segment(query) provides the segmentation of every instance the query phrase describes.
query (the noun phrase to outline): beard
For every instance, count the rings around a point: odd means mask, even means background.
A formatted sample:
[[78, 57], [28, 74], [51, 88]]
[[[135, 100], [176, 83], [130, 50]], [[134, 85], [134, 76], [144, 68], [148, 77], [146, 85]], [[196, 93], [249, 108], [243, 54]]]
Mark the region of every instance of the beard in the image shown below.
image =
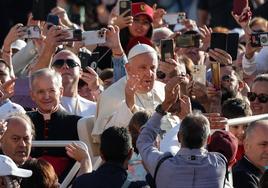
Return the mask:
[[221, 104], [227, 100], [231, 98], [235, 98], [237, 95], [238, 91], [237, 91], [233, 89], [228, 89], [224, 87], [221, 88], [222, 93], [221, 100]]

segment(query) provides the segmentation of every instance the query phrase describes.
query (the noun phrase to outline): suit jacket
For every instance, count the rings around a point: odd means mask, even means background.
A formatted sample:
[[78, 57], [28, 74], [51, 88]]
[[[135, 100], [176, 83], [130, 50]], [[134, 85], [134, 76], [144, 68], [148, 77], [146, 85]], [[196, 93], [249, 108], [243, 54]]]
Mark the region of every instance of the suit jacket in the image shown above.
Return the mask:
[[[42, 114], [41, 114], [37, 111], [31, 112], [27, 112], [27, 114], [31, 119], [34, 125], [35, 129], [35, 140], [79, 140], [77, 130], [77, 124], [78, 120], [82, 117], [74, 115], [69, 114], [65, 111], [61, 109], [60, 109], [55, 112], [51, 114], [51, 119], [47, 122], [48, 132], [48, 138], [44, 138], [45, 121]], [[67, 156], [64, 148], [50, 148], [52, 149], [46, 148], [36, 148], [32, 154], [36, 157], [43, 155], [62, 156]]]
[[233, 182], [234, 188], [258, 188], [259, 186], [260, 177], [262, 176], [262, 172], [255, 166], [244, 156], [234, 167], [233, 170]]

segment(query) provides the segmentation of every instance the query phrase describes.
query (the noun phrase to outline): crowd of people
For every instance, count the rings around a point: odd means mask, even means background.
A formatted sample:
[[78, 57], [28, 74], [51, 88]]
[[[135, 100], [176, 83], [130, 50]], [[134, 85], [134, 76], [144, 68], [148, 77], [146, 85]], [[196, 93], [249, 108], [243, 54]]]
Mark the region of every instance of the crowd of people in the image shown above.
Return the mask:
[[[56, 16], [59, 20], [58, 25], [35, 19], [30, 12], [26, 27], [19, 22], [11, 28], [5, 38], [0, 52], [0, 187], [13, 187], [58, 188], [76, 161], [81, 164], [79, 171], [69, 185], [74, 188], [87, 187], [116, 188], [148, 187], [171, 188], [185, 187], [212, 188], [268, 188], [268, 117], [246, 123], [228, 125], [228, 119], [268, 114], [268, 29], [268, 20], [262, 17], [255, 16], [254, 8], [260, 7], [266, 2], [261, 0], [251, 0], [238, 16], [229, 6], [232, 0], [225, 4], [230, 10], [220, 6], [220, 1], [199, 0], [197, 6], [197, 20], [180, 17], [175, 25], [169, 25], [166, 19], [167, 11], [155, 4], [151, 6], [143, 2], [132, 2], [129, 9], [120, 14], [120, 1], [106, 7], [106, 12], [99, 15], [105, 39], [105, 43], [96, 42], [92, 45], [86, 45], [83, 38], [79, 40], [71, 40], [70, 30], [80, 29], [84, 32], [85, 28], [83, 23], [75, 23], [70, 20], [65, 9], [68, 5], [68, 1], [59, 1], [57, 6], [52, 9], [50, 15]], [[75, 141], [82, 140], [77, 126], [85, 119], [94, 121], [89, 131], [84, 133], [90, 138], [86, 144], [89, 150], [74, 142], [64, 148], [32, 147], [32, 141]], [[237, 33], [237, 42], [231, 50], [225, 49], [213, 48], [215, 36], [220, 33], [226, 36], [232, 33]], [[27, 28], [32, 26], [39, 27], [41, 32], [39, 37], [27, 37]], [[96, 62], [85, 61], [81, 56], [93, 57], [94, 52], [98, 54]], [[260, 45], [256, 45], [256, 36], [260, 37]], [[101, 163], [96, 166], [96, 158], [101, 159]], [[167, 46], [167, 41], [172, 41], [171, 46]], [[177, 42], [184, 37], [184, 42]], [[91, 66], [95, 62], [97, 67]]]

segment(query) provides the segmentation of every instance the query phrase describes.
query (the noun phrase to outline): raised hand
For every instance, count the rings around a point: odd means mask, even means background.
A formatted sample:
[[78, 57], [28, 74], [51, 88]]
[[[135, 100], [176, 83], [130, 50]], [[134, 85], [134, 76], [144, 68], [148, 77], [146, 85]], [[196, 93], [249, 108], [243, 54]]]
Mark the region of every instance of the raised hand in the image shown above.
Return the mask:
[[117, 26], [121, 29], [122, 29], [129, 26], [133, 23], [133, 17], [131, 16], [126, 16], [130, 11], [131, 10], [126, 10], [126, 11], [121, 14], [122, 15], [116, 16], [118, 15], [114, 15], [111, 17], [110, 24], [111, 24], [115, 26]]
[[167, 13], [166, 12], [165, 10], [161, 8], [157, 8], [157, 6], [155, 3], [153, 6], [154, 13], [153, 16], [153, 27], [156, 28], [162, 27], [164, 24], [163, 20], [163, 16]]
[[216, 48], [214, 49], [210, 49], [208, 53], [210, 57], [211, 57], [217, 62], [223, 65], [231, 65], [232, 63], [232, 58], [230, 54], [225, 51], [221, 49]]

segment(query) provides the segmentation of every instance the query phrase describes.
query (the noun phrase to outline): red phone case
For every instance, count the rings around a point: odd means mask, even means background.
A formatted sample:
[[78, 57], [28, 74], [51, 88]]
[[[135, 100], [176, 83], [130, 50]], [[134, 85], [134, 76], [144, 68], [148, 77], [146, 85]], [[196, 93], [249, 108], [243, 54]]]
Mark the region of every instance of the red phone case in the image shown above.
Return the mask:
[[248, 6], [248, 0], [234, 0], [233, 3], [233, 10], [234, 14], [241, 15], [241, 12], [242, 14], [244, 8]]

